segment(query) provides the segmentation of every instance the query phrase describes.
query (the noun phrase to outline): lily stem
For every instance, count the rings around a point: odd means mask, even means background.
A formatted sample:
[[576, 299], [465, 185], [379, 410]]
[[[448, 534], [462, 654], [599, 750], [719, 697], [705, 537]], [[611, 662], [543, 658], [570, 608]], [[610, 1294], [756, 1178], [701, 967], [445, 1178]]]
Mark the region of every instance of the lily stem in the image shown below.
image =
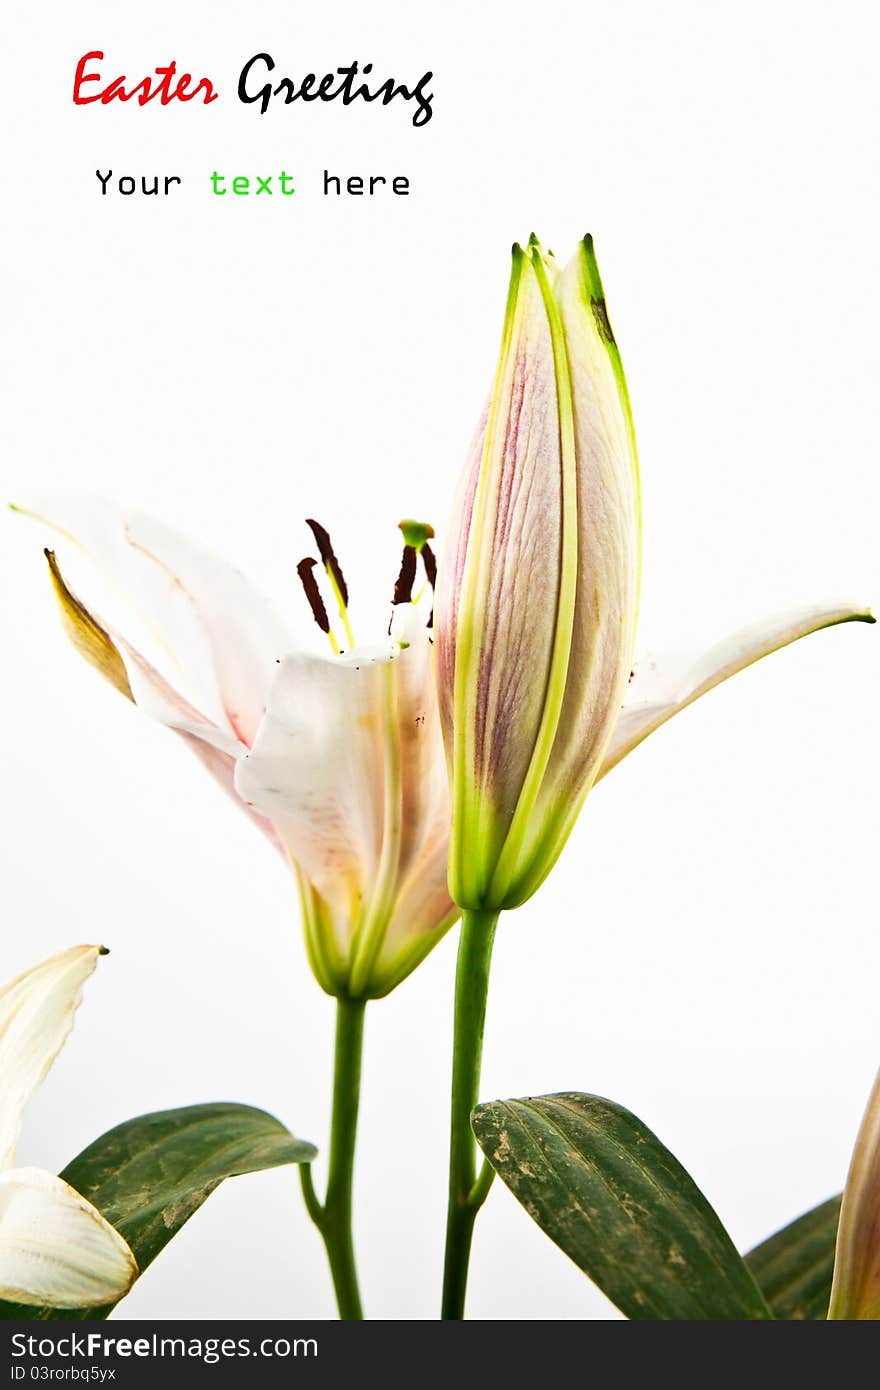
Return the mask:
[[302, 1165], [300, 1171], [303, 1193], [307, 1209], [324, 1242], [335, 1290], [340, 1320], [363, 1320], [363, 1314], [357, 1275], [352, 1234], [352, 1188], [360, 1087], [365, 1001], [340, 997], [337, 1002], [333, 1101], [327, 1190], [323, 1204], [317, 1199], [309, 1165]]
[[463, 1319], [471, 1243], [476, 1216], [488, 1193], [493, 1171], [486, 1163], [478, 1178], [476, 1167], [477, 1148], [471, 1129], [471, 1114], [478, 1100], [489, 973], [498, 912], [464, 911], [462, 917], [455, 986], [449, 1190], [443, 1295], [441, 1317], [445, 1319]]

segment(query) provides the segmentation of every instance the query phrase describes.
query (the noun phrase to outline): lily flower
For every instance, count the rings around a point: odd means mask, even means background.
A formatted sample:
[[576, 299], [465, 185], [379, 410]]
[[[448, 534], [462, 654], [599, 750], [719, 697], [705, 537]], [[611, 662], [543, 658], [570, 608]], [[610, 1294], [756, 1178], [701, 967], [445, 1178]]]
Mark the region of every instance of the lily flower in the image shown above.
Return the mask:
[[61, 1178], [39, 1168], [13, 1167], [23, 1111], [68, 1038], [86, 981], [105, 948], [80, 945], [57, 955], [28, 970], [0, 988], [0, 1297], [20, 1303], [59, 1308], [94, 1307], [117, 1301], [127, 1292], [139, 1272], [132, 1252], [122, 1237], [98, 1210]]
[[640, 582], [640, 490], [634, 431], [624, 375], [590, 236], [563, 271], [533, 237], [525, 249], [516, 246], [494, 390], [465, 467], [441, 572], [436, 611], [439, 698], [452, 792], [450, 889], [464, 910], [495, 912], [525, 902], [552, 869], [591, 787], [657, 727], [729, 676], [811, 631], [851, 620], [875, 621], [867, 608], [849, 603], [819, 604], [747, 628], [697, 660], [633, 664]]
[[828, 1318], [834, 1320], [880, 1320], [880, 1076], [878, 1074], [859, 1130], [844, 1191], [839, 1220], [833, 1277]]
[[[370, 645], [356, 646], [350, 626], [346, 581], [325, 528], [309, 521], [320, 561], [307, 556], [297, 568], [308, 605], [328, 645], [320, 655], [304, 647], [268, 600], [233, 567], [172, 529], [148, 517], [95, 500], [51, 499], [28, 511], [53, 528], [70, 547], [64, 563], [87, 559], [90, 582], [103, 578], [110, 608], [122, 608], [112, 623], [71, 589], [54, 553], [46, 552], [65, 628], [76, 649], [128, 699], [179, 735], [289, 861], [299, 885], [309, 962], [320, 984], [329, 994], [368, 999], [386, 994], [416, 966], [458, 915], [447, 888], [448, 791], [434, 685], [427, 594], [435, 579], [430, 527], [404, 522], [404, 556], [386, 635]], [[321, 583], [339, 614], [335, 629], [321, 593]], [[417, 593], [416, 578], [420, 565], [428, 582]]]

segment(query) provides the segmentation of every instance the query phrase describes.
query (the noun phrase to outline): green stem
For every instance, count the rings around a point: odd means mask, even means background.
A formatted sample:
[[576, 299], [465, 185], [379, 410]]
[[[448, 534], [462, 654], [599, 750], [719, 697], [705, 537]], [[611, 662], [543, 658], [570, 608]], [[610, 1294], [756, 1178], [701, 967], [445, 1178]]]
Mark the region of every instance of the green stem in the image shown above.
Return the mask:
[[337, 1001], [333, 1102], [327, 1191], [324, 1203], [319, 1202], [315, 1193], [309, 1165], [301, 1166], [301, 1180], [306, 1207], [324, 1242], [335, 1289], [340, 1320], [361, 1320], [363, 1316], [356, 1269], [352, 1235], [352, 1186], [360, 1087], [365, 1001], [339, 997]]
[[490, 1179], [483, 1170], [478, 1180], [476, 1170], [476, 1146], [471, 1129], [470, 1116], [478, 1100], [487, 994], [492, 949], [499, 913], [465, 910], [462, 918], [455, 987], [449, 1190], [443, 1296], [441, 1317], [445, 1319], [463, 1319], [471, 1241], [476, 1215], [488, 1192]]

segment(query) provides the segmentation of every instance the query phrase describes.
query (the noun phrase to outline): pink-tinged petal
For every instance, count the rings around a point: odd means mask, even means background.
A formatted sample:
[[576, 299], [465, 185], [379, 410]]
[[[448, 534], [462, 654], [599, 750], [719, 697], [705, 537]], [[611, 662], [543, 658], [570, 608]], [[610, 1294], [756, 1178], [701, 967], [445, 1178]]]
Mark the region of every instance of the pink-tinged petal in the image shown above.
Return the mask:
[[832, 1289], [828, 1317], [835, 1320], [880, 1320], [880, 1075], [871, 1094], [858, 1135], [844, 1192], [839, 1221]]
[[287, 852], [273, 824], [245, 803], [236, 792], [234, 782], [236, 761], [247, 752], [247, 747], [233, 735], [213, 724], [185, 700], [164, 679], [139, 653], [117, 638], [135, 704], [150, 717], [177, 733], [224, 792], [253, 822], [286, 860]]
[[426, 834], [421, 858], [401, 886], [383, 943], [371, 969], [369, 997], [382, 997], [396, 987], [429, 953], [445, 933], [459, 919], [460, 911], [450, 897], [448, 885], [448, 816], [441, 825], [437, 825], [433, 836]]
[[193, 706], [129, 643], [87, 609], [67, 585], [53, 554], [48, 553], [51, 575], [67, 633], [79, 653], [145, 714], [178, 734], [228, 795], [248, 814], [286, 859], [286, 853], [272, 824], [244, 805], [234, 790], [234, 768], [237, 758], [247, 751], [245, 746], [228, 728], [215, 725]]
[[394, 663], [395, 720], [398, 728], [400, 781], [399, 786], [401, 833], [397, 866], [393, 878], [393, 906], [378, 950], [370, 967], [371, 994], [386, 993], [422, 959], [459, 914], [448, 892], [449, 794], [430, 646], [422, 629], [408, 633], [409, 645]]
[[[459, 493], [459, 511], [450, 529], [457, 548], [451, 563], [442, 567], [435, 618], [444, 731], [453, 773], [453, 856], [450, 879], [462, 900], [481, 900], [518, 803], [541, 725], [552, 662], [563, 561], [560, 417], [551, 331], [541, 287], [530, 256], [516, 247], [500, 358], [486, 428], [475, 493], [471, 459]], [[468, 552], [462, 564], [462, 540]]]
[[468, 464], [453, 525], [451, 557], [442, 570], [436, 617], [440, 706], [453, 790], [450, 882], [455, 899], [465, 908], [513, 907], [531, 895], [554, 863], [594, 778], [616, 719], [629, 669], [637, 609], [640, 543], [638, 485], [634, 440], [625, 383], [589, 238], [562, 275], [533, 238], [526, 250], [516, 247], [500, 357], [474, 482], [474, 459]]
[[[638, 606], [641, 550], [640, 493], [635, 439], [623, 368], [611, 328], [591, 241], [588, 237], [559, 278], [556, 294], [564, 327], [572, 390], [578, 490], [577, 593], [565, 695], [553, 746], [532, 817], [536, 854], [545, 860], [540, 875], [547, 871], [567, 838], [589, 788], [595, 781], [617, 720], [631, 666]], [[533, 874], [527, 885], [532, 892], [537, 883]], [[542, 823], [552, 827], [549, 835], [541, 833]]]
[[650, 656], [637, 663], [610, 743], [605, 753], [600, 776], [604, 776], [647, 737], [676, 714], [733, 675], [766, 656], [809, 634], [849, 621], [874, 622], [873, 616], [865, 606], [838, 602], [805, 606], [745, 627], [724, 640], [699, 658], [692, 653]]
[[235, 772], [237, 759], [207, 741], [198, 734], [179, 728], [178, 733], [218, 785], [240, 810], [244, 812], [287, 863], [289, 859], [288, 851], [273, 823], [242, 801], [235, 787]]
[[406, 646], [395, 658], [390, 673], [393, 678], [393, 718], [398, 745], [400, 814], [400, 840], [396, 876], [398, 885], [403, 884], [425, 866], [427, 849], [438, 843], [445, 864], [448, 842], [449, 816], [449, 794], [435, 686], [432, 649], [425, 631], [423, 617], [413, 604], [405, 604], [395, 614], [392, 637]]
[[92, 944], [72, 948], [53, 956], [19, 975], [0, 988], [0, 1169], [9, 1168], [13, 1162], [24, 1110], [36, 1089], [42, 1082], [69, 1035], [82, 997], [83, 986], [93, 971], [104, 948]]
[[51, 1308], [99, 1307], [119, 1300], [127, 1293], [138, 1274], [136, 1260], [126, 1242], [97, 1209], [60, 1178], [37, 1168], [19, 1168], [0, 1173], [0, 1298]]
[[127, 512], [101, 499], [53, 498], [38, 500], [25, 511], [51, 527], [70, 544], [62, 557], [66, 571], [78, 556], [87, 556], [107, 590], [99, 605], [115, 628], [154, 655], [153, 664], [217, 725], [249, 744], [260, 720], [275, 663], [293, 644], [289, 633], [266, 598], [233, 566], [172, 528], [138, 512]]
[[247, 746], [225, 727], [219, 727], [192, 705], [136, 650], [111, 630], [124, 664], [134, 703], [150, 718], [170, 729], [207, 745], [232, 759], [245, 752]]

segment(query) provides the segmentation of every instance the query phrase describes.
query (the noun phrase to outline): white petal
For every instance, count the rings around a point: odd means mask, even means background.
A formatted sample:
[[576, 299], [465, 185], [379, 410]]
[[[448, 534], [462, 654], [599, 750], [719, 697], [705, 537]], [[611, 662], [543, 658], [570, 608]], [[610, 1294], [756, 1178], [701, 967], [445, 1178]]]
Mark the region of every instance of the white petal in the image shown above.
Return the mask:
[[[249, 743], [260, 720], [275, 661], [293, 646], [292, 638], [267, 599], [234, 567], [177, 531], [143, 514], [125, 511], [101, 499], [53, 498], [37, 500], [26, 512], [49, 525], [85, 553], [125, 603], [122, 620], [112, 604], [98, 603], [114, 627], [144, 647], [143, 635], [146, 631], [157, 654], [154, 663], [211, 721]], [[92, 609], [91, 594], [83, 593], [88, 609]], [[70, 563], [70, 555], [63, 556], [65, 570]]]
[[87, 945], [72, 948], [50, 958], [13, 979], [0, 989], [0, 1169], [9, 1168], [13, 1161], [24, 1109], [37, 1087], [43, 1080], [71, 1031], [76, 1010], [81, 1002], [83, 985], [94, 969], [103, 947]]
[[18, 1168], [0, 1174], [0, 1297], [14, 1301], [58, 1308], [94, 1307], [117, 1301], [127, 1292], [139, 1272], [133, 1255], [125, 1241], [97, 1209], [60, 1178], [37, 1168]]
[[874, 618], [867, 608], [847, 602], [805, 607], [750, 625], [724, 640], [698, 659], [693, 654], [650, 657], [637, 664], [600, 773], [603, 777], [651, 733], [680, 711], [731, 676], [771, 653], [810, 633], [849, 621], [873, 622]]
[[245, 801], [272, 820], [303, 878], [307, 942], [317, 976], [327, 989], [350, 988], [356, 993], [383, 993], [412, 968], [456, 917], [446, 882], [449, 822], [448, 791], [430, 649], [423, 627], [402, 612], [395, 615], [395, 629], [410, 643], [402, 651], [393, 640], [339, 657], [288, 656], [282, 664], [251, 752], [236, 764], [236, 790]]
[[239, 797], [275, 823], [290, 852], [314, 886], [350, 925], [358, 914], [365, 893], [376, 872], [381, 851], [383, 814], [382, 672], [396, 644], [390, 642], [377, 650], [353, 652], [337, 658], [301, 653], [289, 654], [281, 663], [269, 695], [267, 710], [249, 753], [238, 762], [234, 781]]

